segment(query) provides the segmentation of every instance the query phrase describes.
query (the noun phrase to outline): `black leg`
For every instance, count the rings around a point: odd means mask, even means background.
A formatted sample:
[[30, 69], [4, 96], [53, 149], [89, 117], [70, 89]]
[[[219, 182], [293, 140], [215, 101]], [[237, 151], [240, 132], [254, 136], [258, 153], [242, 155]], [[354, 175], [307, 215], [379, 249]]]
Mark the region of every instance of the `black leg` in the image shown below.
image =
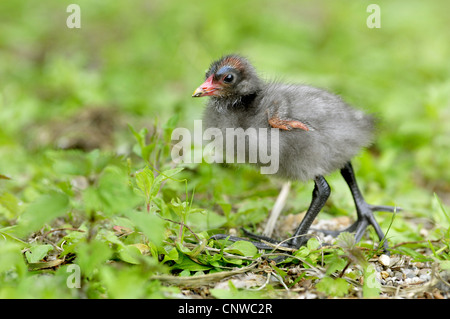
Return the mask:
[[[355, 233], [356, 242], [360, 241], [366, 229], [369, 225], [373, 226], [381, 242], [384, 238], [384, 234], [374, 217], [373, 212], [377, 211], [394, 212], [402, 210], [397, 207], [378, 205], [369, 205], [364, 199], [359, 189], [351, 163], [349, 161], [341, 170], [342, 175], [349, 187], [354, 200], [357, 212], [357, 221], [349, 227], [342, 231], [330, 231], [316, 230], [326, 233], [331, 234], [335, 236], [343, 231]], [[260, 241], [251, 241], [257, 248], [271, 250], [273, 246], [260, 242], [262, 240], [274, 245], [291, 248], [299, 248], [306, 243], [308, 239], [306, 235], [312, 223], [325, 204], [330, 194], [330, 187], [323, 176], [319, 176], [315, 178], [315, 186], [312, 195], [312, 200], [304, 218], [296, 230], [292, 239], [282, 243], [265, 236], [253, 234], [245, 230], [243, 231], [247, 236]], [[227, 238], [231, 241], [246, 240], [248, 239], [223, 234], [220, 234], [210, 237], [214, 239], [223, 239]], [[383, 247], [386, 253], [389, 245], [384, 240]]]
[[[330, 187], [323, 176], [319, 176], [315, 178], [315, 186], [312, 195], [312, 200], [305, 216], [295, 232], [293, 237], [294, 238], [286, 242], [279, 244], [279, 242], [265, 236], [253, 234], [245, 230], [244, 231], [247, 236], [258, 240], [262, 240], [272, 244], [290, 248], [298, 248], [305, 244], [307, 241], [306, 235], [312, 223], [325, 204], [330, 194]], [[218, 234], [210, 237], [214, 239], [223, 239], [227, 238], [231, 241], [248, 240], [243, 238], [222, 234]], [[258, 249], [266, 249], [270, 250], [274, 247], [260, 242], [251, 241]]]
[[305, 244], [307, 241], [306, 235], [312, 223], [325, 204], [330, 194], [330, 188], [328, 184], [323, 176], [319, 176], [315, 178], [315, 186], [312, 195], [312, 200], [310, 205], [307, 211], [305, 216], [296, 230], [290, 244], [296, 248], [298, 248]]
[[[384, 234], [376, 220], [373, 214], [374, 211], [378, 211], [393, 212], [400, 211], [400, 208], [392, 207], [393, 206], [373, 205], [367, 204], [362, 195], [357, 184], [353, 168], [349, 161], [341, 170], [341, 174], [347, 183], [349, 187], [355, 203], [357, 214], [357, 221], [344, 231], [355, 232], [356, 243], [360, 241], [368, 225], [372, 225], [374, 228], [380, 241], [384, 239]], [[383, 248], [387, 253], [388, 245], [386, 239], [383, 243]]]

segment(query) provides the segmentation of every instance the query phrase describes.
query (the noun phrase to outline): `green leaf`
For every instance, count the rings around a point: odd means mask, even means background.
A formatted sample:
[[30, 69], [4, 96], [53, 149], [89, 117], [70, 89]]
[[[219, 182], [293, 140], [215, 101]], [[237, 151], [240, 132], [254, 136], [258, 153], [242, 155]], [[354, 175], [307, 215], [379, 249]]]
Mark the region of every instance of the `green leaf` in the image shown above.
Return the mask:
[[170, 247], [170, 248], [169, 252], [166, 252], [165, 256], [164, 254], [164, 258], [162, 262], [163, 263], [164, 263], [168, 261], [178, 261], [179, 257], [179, 255], [178, 250], [174, 247]]
[[239, 255], [243, 256], [254, 257], [257, 253], [258, 252], [256, 247], [250, 242], [246, 241], [236, 241], [230, 246], [224, 249], [224, 251], [230, 253]]
[[139, 256], [143, 256], [139, 248], [133, 245], [126, 245], [120, 249], [118, 253], [120, 259], [128, 263], [135, 264], [139, 264], [140, 262], [139, 260]]
[[155, 215], [144, 212], [130, 211], [125, 212], [125, 216], [129, 218], [132, 222], [136, 228], [143, 232], [146, 237], [152, 242], [157, 245], [161, 244], [164, 237], [165, 228], [164, 227], [164, 221]]
[[[16, 243], [10, 242], [1, 242], [0, 247], [0, 275], [7, 271], [14, 270], [21, 276], [27, 274], [28, 270], [24, 259], [21, 250], [22, 246]], [[0, 242], [2, 239], [0, 235]]]
[[320, 243], [319, 242], [316, 238], [313, 237], [309, 239], [307, 243], [307, 247], [310, 251], [318, 249], [320, 247]]
[[99, 272], [99, 277], [101, 280], [101, 285], [106, 287], [109, 298], [120, 299], [129, 299], [144, 298], [146, 290], [146, 280], [142, 276], [142, 275], [137, 268], [130, 267], [122, 268], [118, 268], [103, 266]]
[[29, 263], [36, 263], [43, 259], [47, 254], [49, 251], [53, 250], [53, 246], [48, 244], [43, 244], [45, 245], [36, 245], [29, 248], [25, 253], [26, 258]]
[[145, 168], [141, 170], [136, 173], [136, 183], [139, 188], [142, 192], [146, 198], [147, 202], [150, 198], [150, 192], [154, 179], [154, 175], [152, 171], [146, 166]]
[[146, 145], [146, 136], [148, 132], [149, 131], [145, 128], [141, 129], [138, 133], [131, 125], [128, 125], [128, 126], [135, 138], [138, 144], [137, 144], [140, 149], [140, 152], [136, 152], [140, 157], [146, 161], [148, 161], [149, 157], [150, 150]]
[[33, 231], [35, 231], [54, 219], [66, 213], [69, 207], [69, 201], [67, 195], [62, 193], [53, 192], [42, 196], [28, 206], [23, 215], [19, 218], [18, 227], [13, 230], [19, 236], [24, 236]]
[[350, 285], [346, 282], [346, 280], [342, 278], [338, 278], [334, 279], [330, 277], [326, 276], [316, 285], [317, 290], [326, 294], [336, 297], [342, 297], [346, 295], [348, 293]]
[[190, 213], [187, 219], [187, 223], [192, 228], [197, 231], [201, 231], [213, 229], [216, 229], [224, 225], [227, 221], [225, 217], [214, 212], [210, 211], [195, 213]]
[[310, 250], [305, 246], [300, 247], [297, 251], [296, 251], [294, 255], [297, 257], [301, 258], [305, 258], [306, 257], [310, 254]]
[[97, 211], [102, 210], [105, 214], [110, 215], [123, 212], [127, 210], [133, 209], [136, 205], [142, 201], [136, 193], [129, 187], [128, 178], [125, 171], [116, 166], [108, 166], [103, 171], [96, 186], [90, 186], [83, 191], [83, 197], [85, 206], [87, 211]]
[[348, 232], [342, 232], [338, 235], [337, 240], [337, 244], [343, 248], [343, 249], [350, 250], [354, 248], [356, 244], [354, 235]]
[[181, 167], [176, 168], [163, 171], [155, 178], [151, 188], [150, 196], [153, 197], [157, 195], [161, 186], [162, 182], [168, 179], [182, 171], [185, 168]]
[[92, 168], [85, 154], [79, 150], [49, 150], [46, 154], [53, 163], [53, 169], [57, 174], [66, 175], [74, 175], [87, 176], [90, 172]]
[[346, 259], [334, 252], [327, 260], [327, 264], [328, 268], [327, 267], [326, 275], [330, 275], [335, 272], [343, 270], [345, 266], [346, 266], [348, 262]]
[[180, 269], [192, 271], [197, 271], [208, 270], [212, 268], [211, 266], [203, 265], [195, 262], [185, 255], [180, 255], [180, 257], [176, 263], [170, 268], [175, 269]]
[[226, 219], [228, 220], [232, 209], [232, 205], [231, 204], [224, 201], [221, 201], [216, 203], [219, 204], [222, 209]]
[[172, 132], [176, 127], [178, 122], [179, 122], [179, 115], [177, 112], [175, 115], [171, 116], [167, 122], [163, 125], [163, 129], [164, 133], [163, 132], [164, 140], [166, 141], [170, 141]]
[[105, 242], [97, 240], [92, 240], [92, 241], [82, 243], [77, 246], [76, 254], [77, 254], [76, 262], [80, 267], [81, 271], [85, 276], [90, 277], [101, 265], [105, 264], [108, 259], [112, 257], [112, 251], [108, 244]]
[[19, 201], [13, 194], [6, 192], [4, 192], [0, 197], [0, 205], [4, 207], [5, 207], [8, 212], [7, 216], [5, 216], [9, 219], [16, 218], [20, 211], [20, 208]]

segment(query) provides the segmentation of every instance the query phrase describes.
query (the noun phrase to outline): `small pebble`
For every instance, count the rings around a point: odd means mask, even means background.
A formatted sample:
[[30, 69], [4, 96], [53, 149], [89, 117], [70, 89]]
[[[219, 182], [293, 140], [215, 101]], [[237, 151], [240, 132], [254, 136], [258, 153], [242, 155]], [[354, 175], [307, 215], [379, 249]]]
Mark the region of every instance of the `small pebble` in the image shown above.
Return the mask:
[[423, 275], [429, 275], [431, 271], [431, 270], [426, 268], [421, 268], [423, 269], [420, 269], [418, 274], [420, 275], [418, 276]]
[[409, 277], [411, 278], [406, 278], [405, 281], [406, 284], [412, 284], [421, 282], [420, 278], [416, 277]]
[[426, 282], [427, 282], [431, 280], [431, 276], [428, 274], [423, 274], [419, 276], [420, 279]]
[[382, 264], [384, 266], [388, 267], [390, 264], [390, 257], [387, 255], [383, 254], [379, 257], [378, 261], [379, 259], [380, 264]]
[[381, 273], [380, 274], [383, 279], [387, 279], [389, 277], [389, 273], [386, 271], [381, 271]]
[[395, 278], [399, 280], [403, 279], [403, 273], [401, 272], [396, 271], [395, 273], [394, 271], [394, 278]]

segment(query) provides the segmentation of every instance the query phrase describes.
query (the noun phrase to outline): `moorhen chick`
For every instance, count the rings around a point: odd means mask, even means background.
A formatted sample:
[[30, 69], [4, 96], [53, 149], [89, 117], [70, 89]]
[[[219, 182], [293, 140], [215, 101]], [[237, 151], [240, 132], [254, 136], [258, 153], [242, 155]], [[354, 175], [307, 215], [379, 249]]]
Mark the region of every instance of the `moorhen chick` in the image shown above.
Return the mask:
[[[282, 242], [282, 246], [298, 248], [307, 242], [306, 235], [312, 223], [326, 202], [330, 194], [330, 187], [323, 176], [339, 169], [349, 187], [356, 206], [357, 216], [356, 222], [343, 231], [354, 232], [358, 243], [368, 226], [372, 224], [381, 242], [384, 237], [383, 232], [373, 215], [375, 211], [395, 212], [398, 208], [388, 206], [370, 205], [364, 199], [358, 187], [350, 160], [364, 147], [372, 143], [374, 127], [374, 118], [360, 110], [352, 108], [339, 97], [324, 90], [306, 85], [298, 85], [264, 81], [259, 77], [251, 63], [244, 57], [232, 54], [213, 62], [206, 73], [205, 82], [195, 90], [193, 97], [210, 96], [203, 118], [203, 128], [217, 128], [224, 132], [228, 128], [257, 129], [266, 128], [270, 132], [272, 127], [279, 130], [277, 147], [271, 150], [279, 153], [279, 166], [276, 175], [291, 180], [307, 181], [312, 179], [315, 183], [311, 202], [306, 214], [290, 240]], [[274, 249], [270, 246], [260, 241], [279, 243], [271, 238], [246, 232], [246, 236], [260, 240], [254, 243], [259, 249]], [[238, 237], [219, 234], [212, 237], [216, 239], [227, 238], [232, 241], [245, 240]], [[386, 252], [388, 246], [385, 240], [382, 246]], [[247, 143], [257, 143], [250, 137]]]

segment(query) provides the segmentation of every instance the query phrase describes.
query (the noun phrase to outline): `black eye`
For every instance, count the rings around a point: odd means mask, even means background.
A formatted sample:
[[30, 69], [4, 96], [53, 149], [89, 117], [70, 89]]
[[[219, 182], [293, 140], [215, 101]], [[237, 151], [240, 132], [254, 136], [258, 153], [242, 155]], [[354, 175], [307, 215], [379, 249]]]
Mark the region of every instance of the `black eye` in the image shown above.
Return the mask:
[[226, 75], [223, 79], [223, 82], [227, 83], [231, 83], [234, 79], [234, 76], [231, 74]]

